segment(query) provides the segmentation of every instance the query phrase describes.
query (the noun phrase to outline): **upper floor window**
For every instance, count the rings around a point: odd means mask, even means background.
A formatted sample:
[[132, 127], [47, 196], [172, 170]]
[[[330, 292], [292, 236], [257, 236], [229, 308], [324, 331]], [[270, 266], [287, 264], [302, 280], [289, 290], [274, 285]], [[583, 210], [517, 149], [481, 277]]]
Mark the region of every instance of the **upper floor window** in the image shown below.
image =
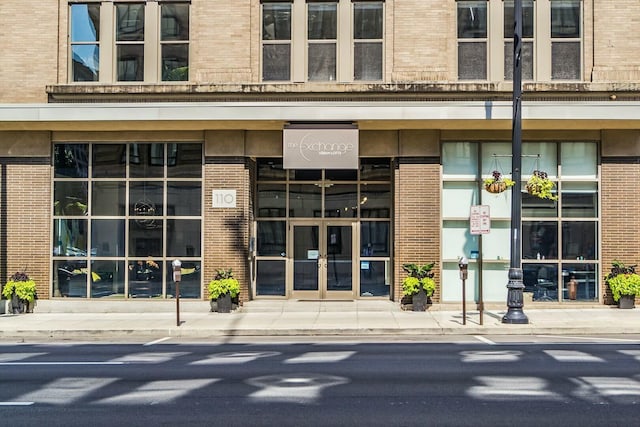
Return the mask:
[[126, 2], [92, 1], [70, 4], [70, 80], [76, 82], [89, 81], [112, 82], [135, 82], [188, 81], [189, 50], [189, 2], [180, 0], [166, 1], [153, 1]]
[[267, 81], [292, 81], [296, 82], [313, 81], [335, 81], [346, 82], [364, 80], [382, 80], [383, 52], [383, 1], [361, 1], [339, 0], [314, 1], [308, 0], [274, 1], [262, 0], [262, 80]]
[[81, 82], [88, 81], [98, 81], [99, 77], [100, 61], [100, 3], [89, 3], [87, 4], [72, 4], [70, 9], [71, 17], [70, 35], [71, 63], [71, 73], [73, 81]]
[[[521, 55], [523, 80], [535, 81], [578, 80], [582, 79], [582, 0], [522, 0], [522, 48]], [[513, 80], [514, 0], [459, 0], [457, 4], [458, 80], [485, 80], [492, 81]], [[500, 39], [503, 49], [492, 48]]]

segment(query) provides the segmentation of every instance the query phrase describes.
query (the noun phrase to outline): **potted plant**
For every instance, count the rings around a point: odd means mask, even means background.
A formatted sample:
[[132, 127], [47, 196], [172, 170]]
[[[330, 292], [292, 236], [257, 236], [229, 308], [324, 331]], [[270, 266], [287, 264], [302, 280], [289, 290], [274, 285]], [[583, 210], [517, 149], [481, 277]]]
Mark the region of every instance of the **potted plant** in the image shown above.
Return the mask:
[[239, 281], [233, 277], [232, 269], [218, 269], [214, 278], [208, 285], [209, 296], [211, 303], [211, 310], [221, 313], [229, 313], [232, 307], [232, 303], [231, 299], [236, 297], [240, 291]]
[[24, 272], [17, 272], [11, 276], [9, 280], [4, 286], [2, 290], [2, 296], [11, 301], [11, 309], [14, 314], [33, 312], [33, 308], [36, 297], [37, 299], [36, 288], [36, 283]]
[[627, 266], [616, 260], [612, 264], [611, 272], [606, 276], [605, 280], [611, 290], [612, 294], [613, 300], [619, 304], [619, 308], [624, 309], [630, 309], [635, 307], [635, 299], [636, 295], [640, 295], [640, 275], [635, 272], [635, 266]]
[[409, 275], [402, 281], [403, 295], [412, 298], [412, 303], [413, 311], [425, 311], [428, 298], [432, 296], [435, 290], [436, 286], [433, 276], [432, 270], [434, 263], [422, 265], [410, 263], [405, 263], [403, 268]]
[[557, 200], [558, 196], [553, 194], [552, 190], [554, 189], [555, 185], [553, 181], [548, 178], [548, 174], [544, 171], [534, 170], [533, 173], [527, 182], [526, 187], [527, 192], [532, 195], [542, 199]]
[[498, 171], [494, 170], [491, 177], [483, 180], [486, 191], [496, 194], [504, 191], [508, 188], [512, 187], [515, 183], [512, 179], [506, 178]]

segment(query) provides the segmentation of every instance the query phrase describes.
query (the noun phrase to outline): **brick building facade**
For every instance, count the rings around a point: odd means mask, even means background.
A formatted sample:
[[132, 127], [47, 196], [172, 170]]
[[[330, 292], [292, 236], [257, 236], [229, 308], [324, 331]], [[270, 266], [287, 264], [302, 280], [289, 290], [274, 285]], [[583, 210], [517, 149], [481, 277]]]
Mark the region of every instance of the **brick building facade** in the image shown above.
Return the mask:
[[[472, 259], [467, 301], [476, 301], [482, 283], [486, 302], [505, 302], [508, 260], [508, 195], [488, 196], [480, 184], [495, 168], [509, 176], [512, 115], [512, 1], [393, 0], [312, 2], [303, 0], [183, 1], [3, 0], [0, 15], [4, 37], [0, 88], [0, 278], [24, 269], [37, 282], [39, 298], [172, 298], [169, 264], [177, 257], [186, 261], [188, 298], [207, 298], [207, 285], [218, 268], [232, 268], [242, 283], [241, 298], [382, 298], [400, 301], [404, 262], [436, 262], [434, 303], [458, 303], [461, 299], [456, 262], [460, 255]], [[556, 184], [559, 201], [539, 203], [525, 197], [523, 211], [523, 264], [526, 285], [535, 302], [607, 304], [612, 300], [603, 279], [614, 259], [635, 265], [639, 260], [637, 219], [629, 214], [635, 208], [640, 164], [640, 42], [629, 35], [640, 12], [636, 1], [598, 2], [591, 0], [523, 0], [523, 148], [523, 177], [543, 165]], [[287, 169], [286, 127], [323, 131], [349, 126], [357, 128], [357, 166], [334, 169], [331, 162]], [[469, 234], [469, 207], [478, 204], [491, 205], [492, 228], [488, 237]], [[576, 302], [567, 294], [567, 281], [575, 275], [581, 283]]]

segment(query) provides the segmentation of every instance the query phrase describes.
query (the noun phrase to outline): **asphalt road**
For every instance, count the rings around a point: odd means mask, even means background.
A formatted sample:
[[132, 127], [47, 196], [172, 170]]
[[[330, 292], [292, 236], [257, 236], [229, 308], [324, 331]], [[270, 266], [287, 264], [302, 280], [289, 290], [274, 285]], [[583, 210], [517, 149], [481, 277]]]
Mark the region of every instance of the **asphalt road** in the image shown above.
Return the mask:
[[637, 425], [640, 421], [640, 340], [628, 337], [468, 337], [426, 342], [418, 339], [388, 342], [350, 339], [293, 339], [270, 342], [266, 339], [243, 342], [183, 342], [165, 339], [144, 343], [48, 342], [21, 344], [0, 344], [0, 425], [23, 426], [322, 426], [483, 426], [487, 425], [580, 426]]

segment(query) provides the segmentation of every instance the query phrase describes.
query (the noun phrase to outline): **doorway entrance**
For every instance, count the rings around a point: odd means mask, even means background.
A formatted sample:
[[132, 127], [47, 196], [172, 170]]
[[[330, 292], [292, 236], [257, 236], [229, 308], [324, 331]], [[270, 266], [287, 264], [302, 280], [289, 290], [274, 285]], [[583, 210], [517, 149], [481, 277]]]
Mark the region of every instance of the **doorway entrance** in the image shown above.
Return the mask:
[[354, 242], [356, 223], [341, 221], [296, 221], [291, 223], [290, 246], [292, 255], [290, 260], [292, 267], [290, 271], [291, 277], [288, 282], [291, 287], [291, 297], [299, 299], [351, 299], [355, 297], [354, 275], [355, 261], [357, 254]]

